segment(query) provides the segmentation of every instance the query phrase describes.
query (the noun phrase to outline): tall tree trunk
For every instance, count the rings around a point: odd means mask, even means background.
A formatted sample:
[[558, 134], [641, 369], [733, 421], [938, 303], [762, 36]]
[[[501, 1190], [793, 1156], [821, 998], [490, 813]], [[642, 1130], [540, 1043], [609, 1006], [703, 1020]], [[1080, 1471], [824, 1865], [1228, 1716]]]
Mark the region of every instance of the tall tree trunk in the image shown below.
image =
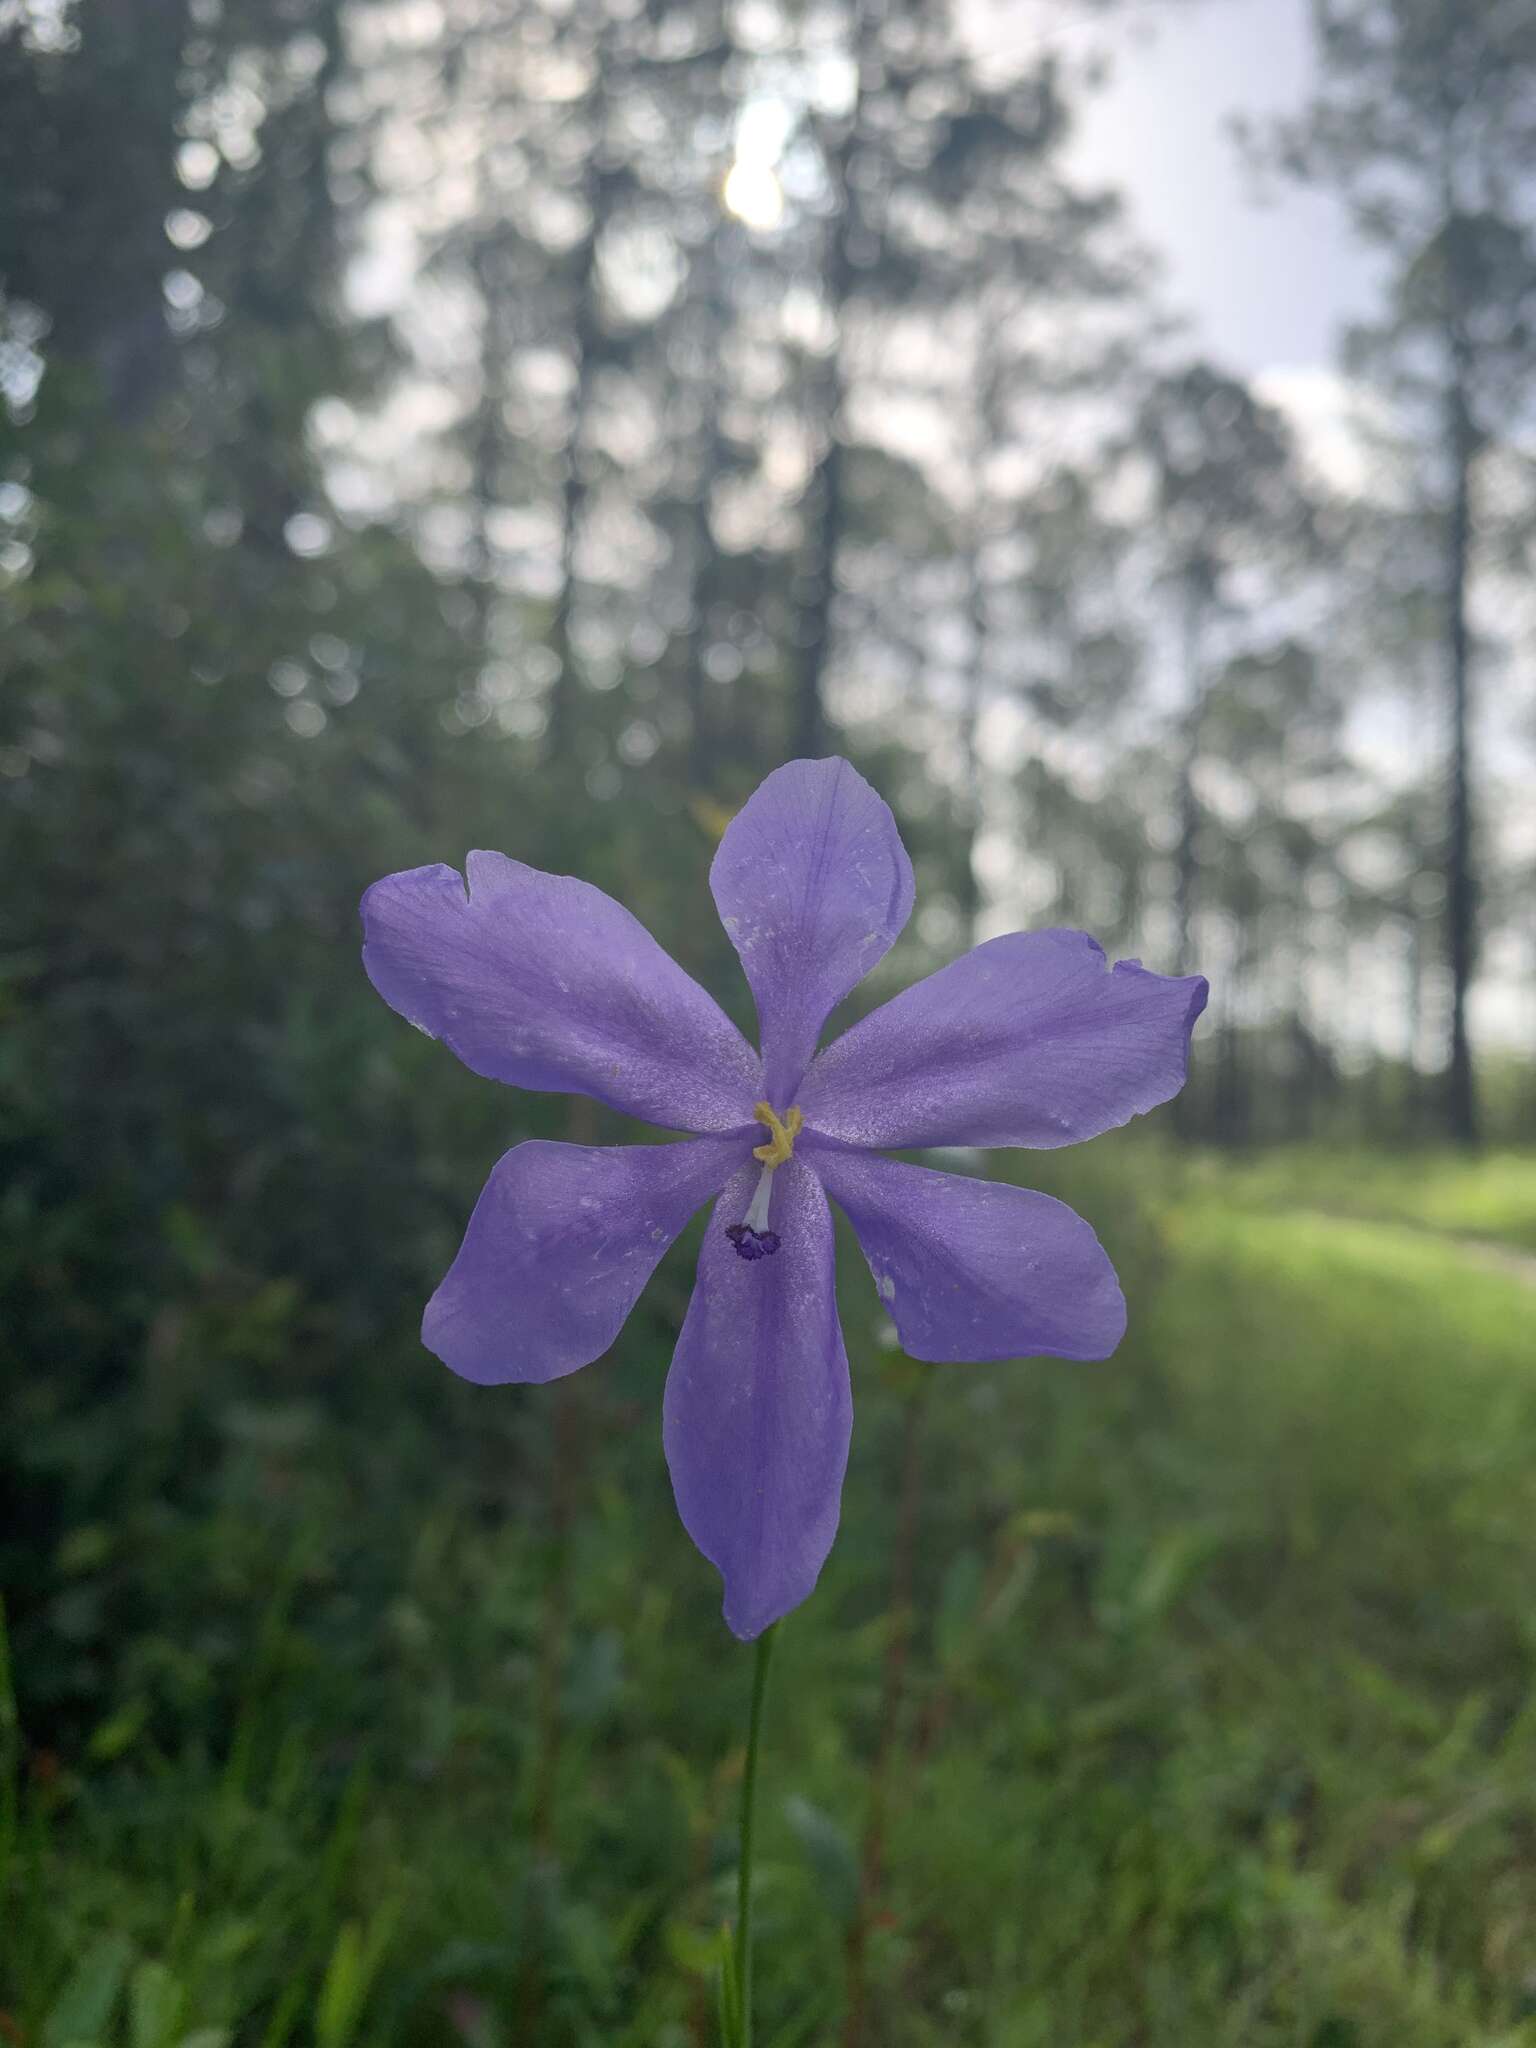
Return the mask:
[[[965, 942], [973, 947], [977, 942], [982, 893], [976, 863], [984, 811], [979, 737], [984, 695], [982, 664], [982, 642], [978, 639], [973, 645], [971, 660], [966, 679], [961, 731], [964, 783], [964, 839], [963, 864], [957, 877]], [[973, 569], [972, 584], [977, 583]]]
[[[729, 271], [742, 254], [721, 200], [694, 262], [687, 297], [688, 323], [682, 332], [695, 338], [699, 413], [693, 438], [688, 535], [689, 620], [683, 649], [682, 686], [688, 726], [687, 779], [695, 790], [709, 791], [720, 741], [712, 711], [707, 655], [710, 644], [710, 615], [723, 596], [721, 555], [712, 520], [715, 486], [726, 469], [727, 445], [722, 423], [726, 392], [724, 361], [733, 308], [727, 282]], [[728, 83], [734, 48], [724, 0], [714, 0], [704, 18], [706, 43], [701, 59], [700, 99], [726, 134], [737, 101]]]
[[[502, 485], [505, 450], [504, 406], [508, 368], [505, 281], [497, 256], [495, 230], [488, 227], [474, 241], [469, 265], [484, 309], [479, 356], [480, 388], [472, 435], [470, 492], [474, 526], [470, 566], [470, 593], [474, 608], [476, 655], [483, 664], [490, 656], [497, 597], [496, 561], [491, 528]], [[482, 220], [494, 218], [494, 198], [482, 193]]]
[[988, 624], [986, 590], [981, 567], [983, 536], [979, 502], [973, 510], [967, 564], [966, 610], [969, 636], [969, 655], [964, 687], [960, 734], [962, 752], [964, 840], [963, 865], [958, 876], [961, 915], [967, 944], [977, 943], [981, 895], [976, 859], [984, 812], [980, 730], [985, 701], [985, 666]]
[[827, 373], [828, 393], [823, 405], [827, 440], [804, 499], [805, 534], [802, 572], [806, 594], [801, 608], [792, 726], [792, 752], [801, 758], [819, 755], [826, 744], [825, 679], [831, 651], [831, 614], [836, 585], [836, 563], [844, 522], [844, 453], [842, 435], [844, 388], [839, 338]]
[[[124, 190], [147, 189], [158, 182], [168, 211], [184, 195], [173, 168], [187, 93], [184, 50], [193, 31], [190, 0], [148, 0], [133, 10], [119, 9], [102, 0], [88, 0], [74, 11], [73, 26], [93, 49], [103, 102], [116, 86], [131, 114], [126, 146], [132, 154], [124, 167]], [[164, 243], [130, 268], [120, 265], [115, 289], [104, 289], [89, 310], [77, 316], [83, 331], [78, 338], [94, 357], [114, 415], [125, 427], [139, 422], [175, 376], [177, 351], [167, 324], [162, 286]], [[54, 341], [69, 354], [78, 344], [69, 322], [59, 322]], [[127, 216], [112, 224], [138, 255], [139, 237], [128, 232]], [[94, 139], [80, 133], [73, 138], [76, 147], [89, 150]], [[77, 111], [89, 119], [97, 110], [86, 101]]]
[[558, 663], [551, 691], [545, 746], [547, 758], [555, 764], [569, 757], [575, 727], [577, 679], [571, 638], [576, 588], [576, 559], [584, 522], [588, 491], [585, 469], [585, 425], [590, 408], [598, 331], [595, 295], [598, 209], [594, 198], [591, 228], [576, 253], [575, 303], [571, 331], [576, 357], [576, 379], [561, 491], [561, 551], [560, 584], [551, 626], [551, 647]]
[[837, 557], [845, 523], [844, 443], [846, 404], [847, 311], [853, 288], [854, 199], [850, 171], [862, 124], [866, 74], [866, 0], [856, 0], [851, 11], [851, 43], [857, 78], [853, 106], [828, 166], [836, 210], [827, 257], [826, 293], [836, 332], [821, 388], [822, 449], [804, 497], [803, 582], [805, 593], [800, 612], [792, 726], [792, 753], [804, 757], [819, 755], [826, 743], [825, 678], [831, 652], [831, 613], [836, 590]]
[[572, 647], [577, 561], [589, 493], [585, 465], [587, 435], [601, 336], [597, 295], [597, 255], [610, 199], [610, 178], [602, 161], [608, 121], [610, 38], [601, 26], [596, 34], [592, 88], [586, 105], [590, 131], [584, 178], [589, 223], [573, 255], [571, 331], [576, 371], [561, 491], [561, 553], [560, 584], [551, 626], [551, 649], [558, 662], [550, 697], [544, 756], [552, 766], [568, 759], [574, 736], [579, 687]]
[[725, 466], [725, 441], [720, 422], [723, 400], [721, 362], [728, 323], [720, 242], [727, 229], [722, 221], [714, 226], [700, 253], [695, 291], [701, 360], [705, 366], [691, 509], [690, 614], [684, 654], [683, 686], [688, 722], [688, 780], [695, 789], [709, 789], [715, 749], [706, 657], [710, 641], [710, 613], [720, 599], [720, 554], [711, 519], [714, 487]]
[[1404, 1123], [1411, 1137], [1422, 1135], [1423, 1111], [1420, 1057], [1423, 1003], [1423, 964], [1422, 919], [1409, 894], [1403, 912], [1404, 940], [1404, 968], [1403, 991], [1405, 1057]]
[[1474, 1148], [1479, 1136], [1473, 1060], [1467, 1024], [1467, 1005], [1475, 957], [1477, 905], [1473, 847], [1470, 734], [1471, 654], [1467, 615], [1468, 566], [1472, 526], [1471, 500], [1473, 445], [1461, 344], [1453, 341], [1454, 369], [1447, 397], [1447, 442], [1452, 474], [1452, 492], [1447, 537], [1446, 587], [1447, 677], [1451, 730], [1446, 851], [1446, 940], [1451, 992], [1450, 1045], [1446, 1108], [1449, 1135], [1460, 1145]]
[[1193, 936], [1199, 851], [1199, 807], [1195, 781], [1201, 738], [1205, 691], [1202, 648], [1205, 607], [1204, 595], [1196, 574], [1186, 574], [1181, 593], [1181, 654], [1184, 694], [1178, 793], [1178, 830], [1175, 866], [1176, 961], [1179, 974], [1193, 972]]
[[326, 0], [313, 11], [312, 30], [321, 43], [324, 57], [308, 91], [314, 117], [309, 153], [302, 175], [304, 207], [296, 267], [324, 309], [328, 325], [340, 315], [342, 267], [338, 249], [337, 205], [331, 186], [331, 145], [334, 123], [330, 110], [332, 92], [343, 74], [346, 57], [341, 0]]
[[1002, 439], [1002, 368], [999, 339], [1003, 323], [1003, 304], [984, 296], [976, 345], [976, 407], [973, 419], [974, 436], [969, 453], [972, 481], [968, 518], [967, 575], [965, 606], [969, 643], [961, 723], [965, 844], [960, 906], [967, 942], [976, 944], [982, 897], [975, 861], [985, 814], [984, 780], [979, 734], [986, 703], [987, 657], [990, 629], [987, 585], [983, 570], [986, 545], [995, 527], [994, 507], [984, 483], [986, 453]]

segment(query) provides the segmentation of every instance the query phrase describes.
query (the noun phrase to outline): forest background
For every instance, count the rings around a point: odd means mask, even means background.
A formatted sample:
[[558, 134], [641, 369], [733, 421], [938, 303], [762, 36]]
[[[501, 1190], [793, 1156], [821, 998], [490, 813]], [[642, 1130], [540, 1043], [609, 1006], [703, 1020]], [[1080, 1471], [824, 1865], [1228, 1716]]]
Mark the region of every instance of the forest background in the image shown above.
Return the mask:
[[1511, 2048], [1536, 2041], [1536, 1374], [1536, 604], [1536, 15], [1510, 0], [1313, 0], [1311, 89], [1231, 137], [1229, 178], [1326, 195], [1359, 266], [1323, 407], [1211, 357], [1140, 239], [1134, 196], [1092, 183], [1077, 140], [1132, 29], [1196, 37], [1239, 0], [969, 6], [873, 0], [0, 0], [0, 1581], [0, 2035], [50, 2048], [709, 2042], [748, 1671], [670, 1508], [655, 1418], [691, 1272], [685, 1244], [605, 1365], [536, 1394], [459, 1387], [417, 1345], [418, 1319], [492, 1160], [524, 1135], [624, 1136], [619, 1119], [482, 1084], [384, 1010], [358, 968], [357, 897], [378, 874], [487, 846], [607, 887], [749, 1025], [704, 880], [722, 826], [766, 771], [792, 755], [846, 752], [894, 805], [919, 873], [919, 911], [869, 1001], [996, 931], [1063, 922], [1214, 989], [1183, 1099], [1081, 1154], [986, 1161], [1085, 1209], [1125, 1276], [1132, 1334], [1110, 1367], [919, 1368], [901, 1358], [850, 1260], [846, 1317], [860, 1413], [840, 1548], [779, 1651], [759, 1920], [764, 2041], [1070, 2048]]

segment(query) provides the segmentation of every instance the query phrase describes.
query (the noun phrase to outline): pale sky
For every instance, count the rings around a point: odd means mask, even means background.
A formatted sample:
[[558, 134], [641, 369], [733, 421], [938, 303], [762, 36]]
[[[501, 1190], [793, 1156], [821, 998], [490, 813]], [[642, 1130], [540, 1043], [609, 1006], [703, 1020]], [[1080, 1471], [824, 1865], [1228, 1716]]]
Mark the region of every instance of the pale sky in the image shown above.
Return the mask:
[[[1312, 78], [1308, 0], [1164, 0], [1146, 7], [1129, 0], [1110, 26], [1086, 28], [1077, 43], [1107, 43], [1115, 55], [1112, 83], [1084, 103], [1075, 160], [1083, 177], [1121, 189], [1142, 238], [1164, 258], [1167, 296], [1192, 317], [1199, 345], [1225, 366], [1246, 374], [1313, 369], [1331, 364], [1338, 327], [1371, 304], [1368, 262], [1331, 200], [1292, 187], [1281, 189], [1276, 205], [1260, 205], [1226, 124], [1236, 111], [1258, 118], [1299, 108]], [[1034, 0], [980, 0], [975, 23], [978, 44], [999, 54], [1030, 48]]]

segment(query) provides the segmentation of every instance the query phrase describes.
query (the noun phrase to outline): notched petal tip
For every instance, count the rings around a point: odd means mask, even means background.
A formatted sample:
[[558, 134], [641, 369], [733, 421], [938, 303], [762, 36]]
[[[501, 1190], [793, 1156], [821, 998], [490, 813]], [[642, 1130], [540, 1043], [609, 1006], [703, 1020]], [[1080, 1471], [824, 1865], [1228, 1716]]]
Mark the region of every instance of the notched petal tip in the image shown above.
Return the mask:
[[1191, 1031], [1210, 993], [1204, 977], [1163, 976], [1130, 959], [1111, 966], [1098, 942], [1083, 932], [1055, 929], [990, 939], [864, 1018], [818, 1055], [798, 1094], [809, 1124], [819, 1135], [878, 1150], [945, 1144], [1057, 1146], [1090, 1138], [1170, 1099], [1186, 1082]]
[[[1210, 986], [1206, 977], [1198, 974], [1183, 976], [1161, 974], [1145, 967], [1139, 959], [1132, 958], [1115, 962], [1109, 979], [1123, 978], [1151, 985], [1155, 996], [1159, 991], [1170, 1000], [1170, 1014], [1179, 1016], [1174, 1033], [1182, 1035], [1182, 1044], [1177, 1047], [1181, 1063], [1177, 1084], [1171, 1092], [1176, 1094], [1183, 1086], [1187, 1077], [1193, 1031], [1209, 1002]], [[1182, 1015], [1171, 1009], [1179, 991], [1183, 992], [1184, 1001]]]
[[463, 872], [442, 864], [396, 873], [375, 883], [362, 898], [363, 966], [376, 989], [393, 1008], [485, 1077], [536, 1090], [584, 1093], [654, 1125], [723, 1132], [741, 1125], [759, 1079], [759, 1061], [720, 1009], [620, 903], [579, 879], [543, 873], [496, 852], [470, 852]]

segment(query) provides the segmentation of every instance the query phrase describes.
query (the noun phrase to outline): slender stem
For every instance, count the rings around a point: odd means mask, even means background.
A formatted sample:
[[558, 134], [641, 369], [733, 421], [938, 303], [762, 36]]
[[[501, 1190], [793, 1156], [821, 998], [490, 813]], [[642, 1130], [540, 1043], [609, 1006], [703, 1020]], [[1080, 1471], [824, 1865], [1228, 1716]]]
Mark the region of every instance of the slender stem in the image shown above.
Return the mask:
[[762, 1718], [773, 1645], [778, 1623], [770, 1625], [757, 1639], [741, 1807], [736, 1944], [736, 1974], [739, 1996], [738, 2048], [752, 2048], [752, 1986], [751, 1963], [752, 1873], [755, 1827], [756, 1792]]

